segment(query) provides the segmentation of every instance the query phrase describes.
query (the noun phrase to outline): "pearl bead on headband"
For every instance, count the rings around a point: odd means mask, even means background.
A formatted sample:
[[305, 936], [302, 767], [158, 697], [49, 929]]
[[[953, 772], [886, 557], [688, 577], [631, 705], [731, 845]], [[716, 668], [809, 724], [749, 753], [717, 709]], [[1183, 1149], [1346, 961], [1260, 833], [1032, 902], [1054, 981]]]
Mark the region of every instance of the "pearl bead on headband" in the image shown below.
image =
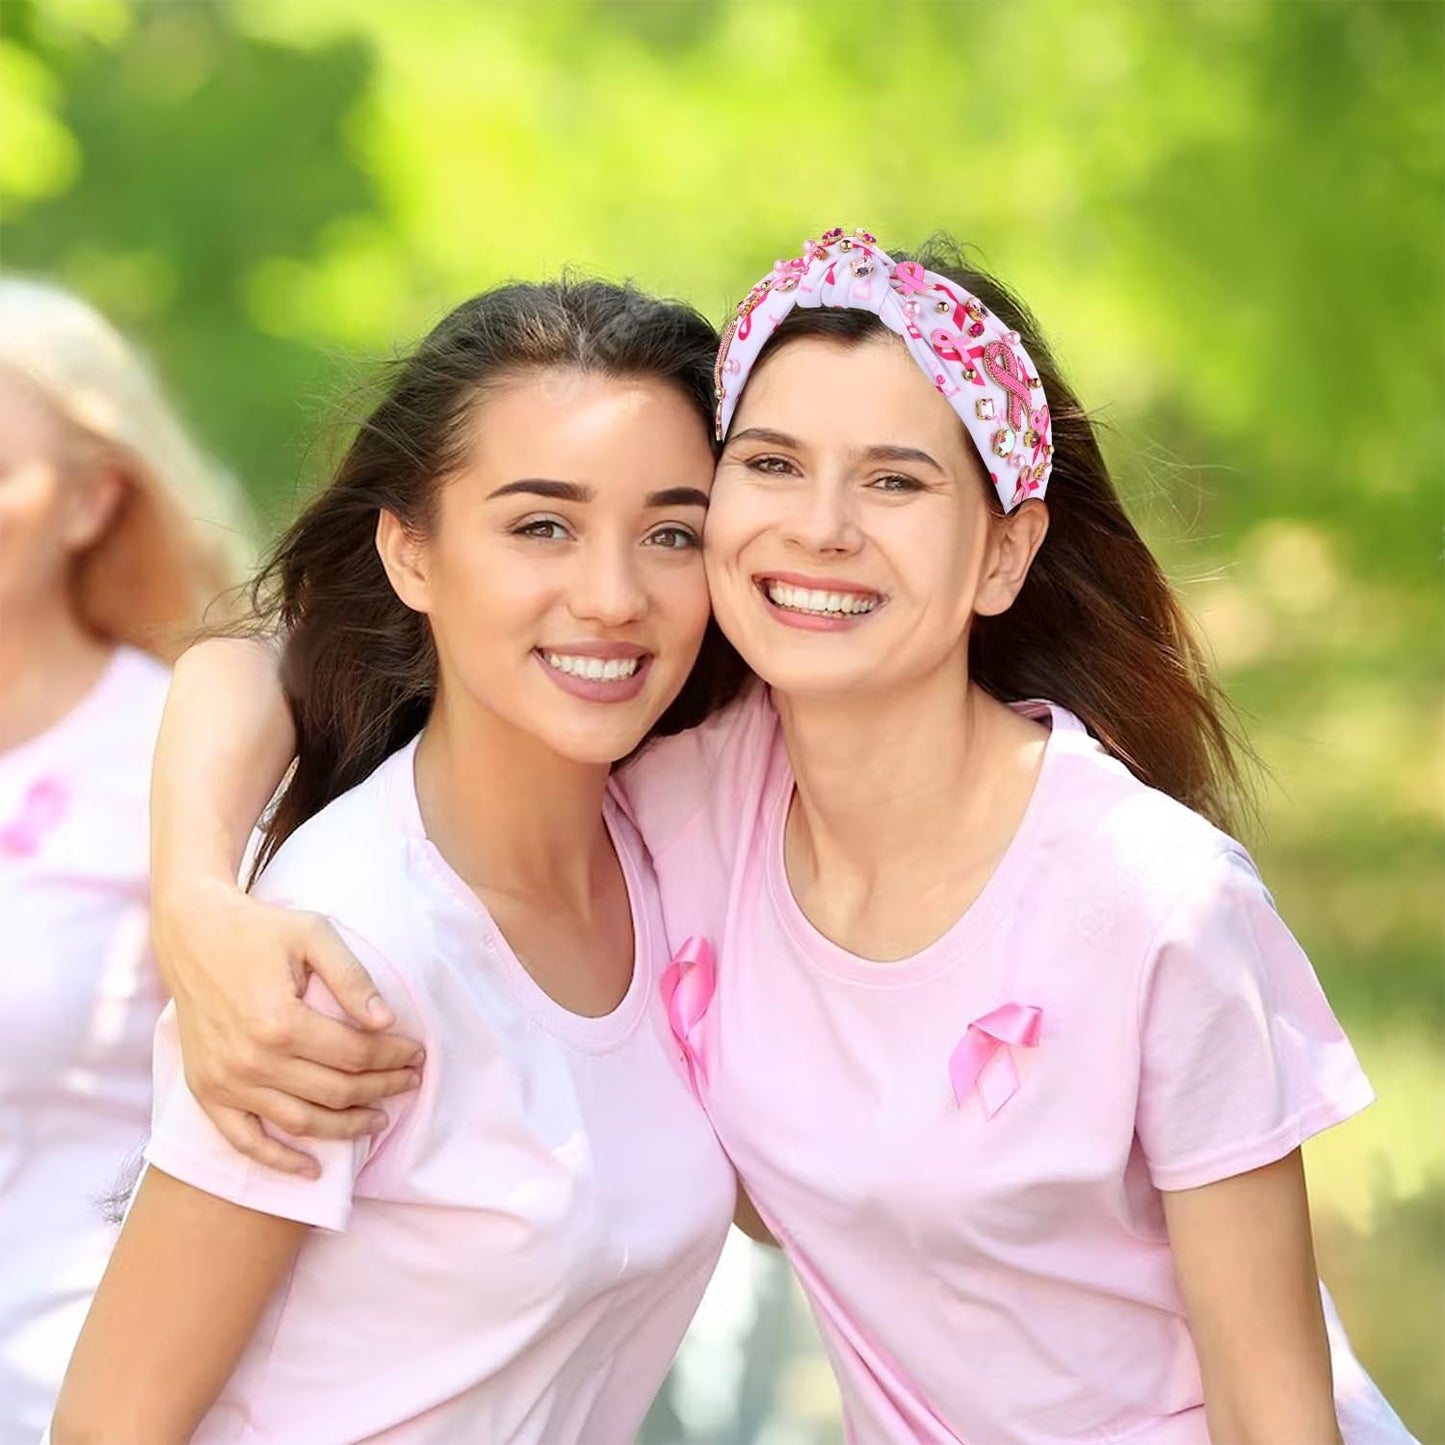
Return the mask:
[[1043, 497], [1051, 469], [1053, 449], [1050, 412], [1036, 372], [1015, 331], [1006, 328], [975, 296], [916, 262], [895, 263], [866, 231], [836, 228], [805, 244], [802, 257], [780, 261], [746, 296], [723, 334], [715, 375], [717, 437], [724, 439], [746, 381], [764, 345], [794, 306], [847, 308], [872, 311], [903, 343], [961, 419], [990, 476], [1005, 512], [1032, 496]]

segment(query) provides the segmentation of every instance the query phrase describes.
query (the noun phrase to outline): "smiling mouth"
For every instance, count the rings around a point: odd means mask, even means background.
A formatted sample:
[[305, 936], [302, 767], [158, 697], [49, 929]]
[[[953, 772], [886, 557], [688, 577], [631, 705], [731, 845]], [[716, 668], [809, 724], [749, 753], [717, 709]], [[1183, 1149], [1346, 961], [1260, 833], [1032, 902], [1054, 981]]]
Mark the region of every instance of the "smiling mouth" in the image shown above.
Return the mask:
[[881, 594], [848, 590], [840, 591], [800, 587], [768, 578], [760, 578], [757, 585], [769, 602], [782, 610], [811, 616], [840, 618], [866, 615], [879, 609], [886, 600]]
[[542, 651], [540, 655], [548, 665], [559, 672], [588, 681], [601, 682], [618, 682], [628, 680], [637, 672], [643, 661], [641, 657], [603, 658]]

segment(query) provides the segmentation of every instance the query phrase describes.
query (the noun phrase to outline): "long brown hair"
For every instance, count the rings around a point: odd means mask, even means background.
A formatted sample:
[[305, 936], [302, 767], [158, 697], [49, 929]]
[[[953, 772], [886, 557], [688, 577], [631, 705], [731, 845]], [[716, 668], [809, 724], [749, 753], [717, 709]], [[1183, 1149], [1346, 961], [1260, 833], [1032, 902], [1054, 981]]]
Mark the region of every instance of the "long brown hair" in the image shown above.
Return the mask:
[[[889, 252], [897, 260], [913, 259], [975, 295], [1020, 336], [1048, 398], [1055, 450], [1048, 492], [1049, 530], [1013, 606], [999, 615], [975, 618], [969, 641], [970, 676], [1005, 703], [1044, 697], [1074, 712], [1107, 749], [1143, 780], [1229, 830], [1250, 807], [1245, 762], [1253, 760], [1234, 725], [1229, 706], [1210, 671], [1201, 645], [1168, 579], [1126, 513], [1100, 449], [1090, 417], [1060, 371], [1033, 315], [1003, 283], [969, 262], [951, 238], [934, 237], [915, 254]], [[796, 338], [814, 335], [853, 345], [893, 334], [869, 310], [797, 308], [788, 314], [758, 358]], [[995, 491], [980, 471], [981, 484], [994, 511], [1002, 511]]]
[[[516, 375], [562, 367], [614, 377], [654, 377], [678, 388], [697, 408], [700, 423], [710, 434], [716, 330], [691, 307], [652, 298], [629, 286], [566, 279], [542, 284], [510, 283], [474, 297], [451, 311], [392, 373], [380, 399], [358, 429], [329, 483], [280, 539], [253, 585], [251, 631], [284, 637], [282, 673], [297, 732], [297, 762], [263, 827], [257, 871], [299, 825], [364, 778], [424, 725], [435, 693], [438, 660], [427, 620], [401, 602], [392, 589], [375, 547], [376, 525], [383, 509], [423, 536], [432, 522], [439, 482], [465, 464], [469, 445], [467, 423], [485, 390]], [[698, 661], [679, 695], [653, 730], [664, 734], [692, 726], [735, 695], [747, 673], [734, 651], [710, 621]]]

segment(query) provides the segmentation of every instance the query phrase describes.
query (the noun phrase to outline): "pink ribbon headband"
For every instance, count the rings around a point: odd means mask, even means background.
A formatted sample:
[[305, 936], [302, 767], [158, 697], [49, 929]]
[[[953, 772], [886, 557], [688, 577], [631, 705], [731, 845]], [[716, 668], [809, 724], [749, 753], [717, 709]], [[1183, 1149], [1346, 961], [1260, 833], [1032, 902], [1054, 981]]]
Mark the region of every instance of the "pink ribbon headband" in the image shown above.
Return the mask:
[[778, 261], [771, 272], [751, 289], [723, 334], [715, 374], [717, 439], [724, 439], [749, 375], [767, 341], [794, 306], [852, 308], [871, 312], [904, 341], [910, 354], [960, 417], [1007, 513], [1030, 496], [1043, 497], [1051, 470], [1053, 449], [1050, 411], [1035, 369], [1015, 331], [1006, 327], [981, 301], [955, 283], [911, 261], [895, 263], [866, 231], [837, 228], [806, 242], [801, 257]]

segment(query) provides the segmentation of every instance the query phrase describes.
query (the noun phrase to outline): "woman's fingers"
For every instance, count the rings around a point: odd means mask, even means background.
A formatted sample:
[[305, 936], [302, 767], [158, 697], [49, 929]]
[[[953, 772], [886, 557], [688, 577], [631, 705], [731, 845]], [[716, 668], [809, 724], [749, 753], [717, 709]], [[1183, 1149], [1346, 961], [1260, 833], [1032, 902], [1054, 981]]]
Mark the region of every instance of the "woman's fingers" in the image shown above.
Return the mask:
[[252, 1092], [248, 1104], [253, 1113], [267, 1124], [299, 1140], [351, 1140], [375, 1133], [386, 1126], [386, 1114], [377, 1109], [334, 1110], [310, 1103], [289, 1093], [271, 1089], [259, 1089]]
[[[294, 1011], [287, 1010], [285, 1056], [353, 1074], [363, 1074], [375, 1071], [391, 1072], [420, 1066], [423, 1056], [421, 1046], [414, 1040], [398, 1036], [364, 1033], [351, 1025], [298, 1002]], [[266, 1081], [285, 1087], [276, 1077]]]
[[[417, 1069], [400, 1069], [353, 1073], [326, 1067], [298, 1057], [278, 1070], [274, 1083], [276, 1090], [334, 1113], [336, 1119], [361, 1119], [373, 1124], [385, 1118], [378, 1111], [366, 1107], [393, 1096], [405, 1093], [419, 1086], [421, 1074]], [[360, 1127], [339, 1129], [323, 1137], [356, 1137], [376, 1130], [364, 1123]]]
[[305, 949], [305, 963], [327, 986], [339, 1005], [360, 1027], [370, 1030], [386, 1029], [396, 1023], [395, 1014], [382, 997], [370, 975], [344, 944], [328, 922], [317, 918]]
[[230, 1107], [206, 1104], [202, 1099], [202, 1106], [212, 1123], [232, 1147], [261, 1165], [289, 1174], [312, 1178], [320, 1177], [319, 1164], [311, 1155], [283, 1144], [266, 1133], [256, 1116]]

